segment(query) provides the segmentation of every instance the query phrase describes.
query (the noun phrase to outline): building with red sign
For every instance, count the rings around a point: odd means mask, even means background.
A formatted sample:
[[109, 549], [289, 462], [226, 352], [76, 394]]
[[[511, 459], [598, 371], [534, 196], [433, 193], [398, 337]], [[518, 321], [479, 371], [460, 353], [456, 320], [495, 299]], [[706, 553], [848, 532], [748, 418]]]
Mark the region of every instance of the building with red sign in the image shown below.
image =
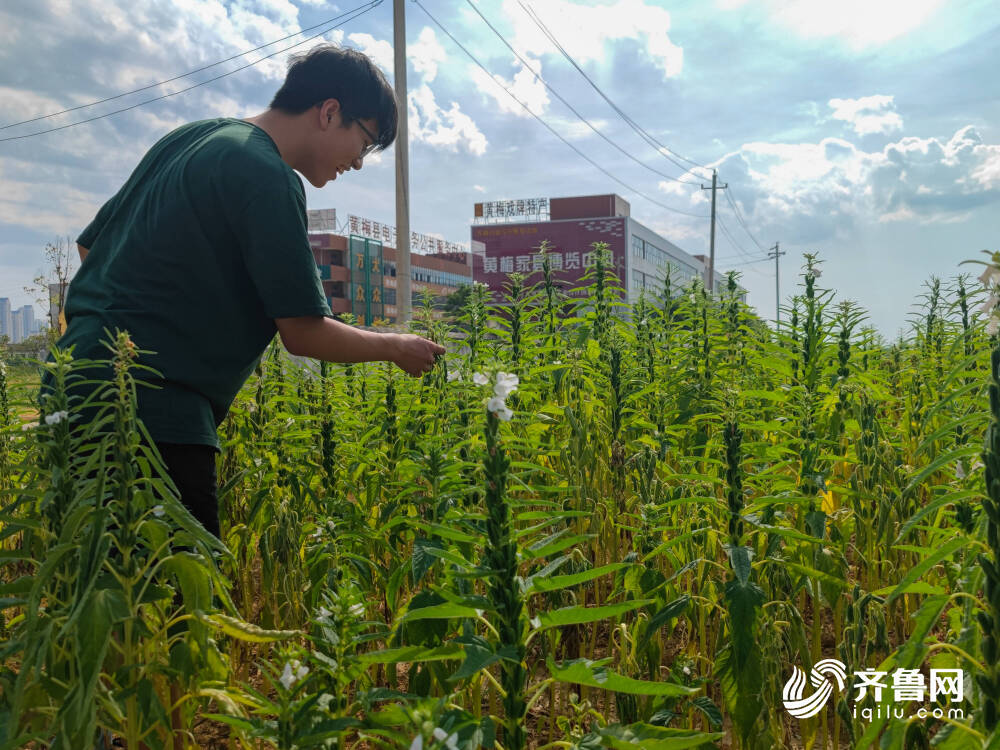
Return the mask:
[[528, 276], [528, 284], [540, 278], [541, 260], [538, 248], [545, 239], [550, 243], [551, 268], [569, 296], [582, 296], [583, 276], [594, 261], [593, 243], [607, 243], [613, 269], [626, 292], [627, 302], [634, 303], [644, 288], [649, 296], [662, 292], [665, 270], [670, 266], [673, 288], [685, 287], [695, 277], [704, 278], [705, 264], [631, 217], [629, 204], [617, 194], [477, 203], [471, 234], [474, 251], [482, 255], [481, 265], [476, 261], [475, 280], [485, 283], [497, 300], [509, 273], [520, 272]]
[[[309, 238], [329, 304], [334, 314], [351, 313], [356, 317], [359, 325], [369, 325], [376, 321], [395, 323], [397, 318], [396, 249], [370, 237], [311, 231]], [[411, 292], [413, 307], [417, 307], [423, 293], [428, 290], [438, 302], [462, 285], [472, 283], [472, 255], [460, 252], [443, 252], [426, 254], [411, 254]]]

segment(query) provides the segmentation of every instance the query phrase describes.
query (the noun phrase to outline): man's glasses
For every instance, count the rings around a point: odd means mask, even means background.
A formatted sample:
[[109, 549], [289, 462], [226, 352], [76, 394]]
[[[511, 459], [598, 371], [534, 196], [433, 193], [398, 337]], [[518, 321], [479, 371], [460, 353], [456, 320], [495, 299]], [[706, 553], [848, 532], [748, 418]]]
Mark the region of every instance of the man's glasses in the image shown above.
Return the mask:
[[377, 138], [362, 124], [360, 120], [357, 120], [356, 122], [371, 142], [363, 148], [358, 158], [363, 160], [366, 156], [374, 151], [377, 146]]

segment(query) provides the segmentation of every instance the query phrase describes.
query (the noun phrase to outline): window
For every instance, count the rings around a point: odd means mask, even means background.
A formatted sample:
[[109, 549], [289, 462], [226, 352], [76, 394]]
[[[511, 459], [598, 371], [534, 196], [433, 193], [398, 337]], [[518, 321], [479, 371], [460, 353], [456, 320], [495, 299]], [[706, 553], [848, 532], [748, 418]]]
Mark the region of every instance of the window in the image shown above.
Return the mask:
[[639, 237], [633, 234], [632, 239], [632, 256], [638, 258], [646, 258], [645, 242]]

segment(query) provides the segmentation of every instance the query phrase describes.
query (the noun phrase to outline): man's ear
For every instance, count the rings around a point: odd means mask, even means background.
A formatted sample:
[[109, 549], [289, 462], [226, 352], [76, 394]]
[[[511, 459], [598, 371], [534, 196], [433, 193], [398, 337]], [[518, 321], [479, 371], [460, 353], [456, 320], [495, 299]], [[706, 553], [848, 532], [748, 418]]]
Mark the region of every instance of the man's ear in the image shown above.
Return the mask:
[[340, 116], [340, 105], [338, 99], [328, 99], [319, 104], [320, 114], [320, 121], [321, 127], [325, 129], [336, 119]]

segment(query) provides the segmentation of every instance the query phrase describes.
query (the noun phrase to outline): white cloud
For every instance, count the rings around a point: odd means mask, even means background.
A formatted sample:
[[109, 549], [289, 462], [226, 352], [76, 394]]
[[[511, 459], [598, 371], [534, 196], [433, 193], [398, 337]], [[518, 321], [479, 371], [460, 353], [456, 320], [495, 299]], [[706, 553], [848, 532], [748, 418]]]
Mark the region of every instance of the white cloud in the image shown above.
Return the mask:
[[[842, 139], [826, 138], [817, 143], [748, 143], [719, 161], [720, 168], [742, 201], [745, 216], [754, 227], [780, 225], [801, 236], [818, 234], [849, 234], [857, 222], [883, 223], [904, 220], [925, 223], [945, 223], [985, 202], [1000, 200], [1000, 144], [984, 144], [976, 129], [970, 125], [957, 131], [950, 139], [904, 137], [876, 151], [867, 152]], [[679, 194], [684, 187], [661, 183], [662, 190]], [[706, 199], [698, 190], [691, 199], [698, 204]]]
[[[583, 6], [567, 0], [546, 0], [545, 4], [537, 3], [534, 7], [539, 18], [573, 58], [582, 65], [588, 62], [607, 62], [609, 43], [625, 40], [639, 40], [642, 44], [643, 54], [661, 71], [665, 80], [680, 75], [683, 65], [683, 49], [669, 39], [668, 32], [671, 26], [671, 14], [662, 8], [647, 4], [642, 0], [623, 0], [605, 5]], [[523, 53], [536, 57], [545, 54], [561, 55], [551, 42], [518, 4], [517, 0], [504, 0], [503, 11], [514, 27], [513, 46]]]
[[0, 223], [33, 229], [53, 236], [66, 234], [69, 227], [75, 227], [77, 231], [82, 230], [91, 220], [108, 196], [95, 195], [51, 178], [42, 180], [26, 174], [27, 179], [18, 178], [10, 160], [0, 160], [0, 174], [4, 187], [0, 194]]
[[449, 110], [443, 110], [437, 103], [433, 92], [428, 85], [423, 84], [408, 93], [408, 128], [411, 141], [422, 141], [431, 145], [445, 147], [457, 152], [460, 147], [472, 154], [479, 156], [485, 153], [488, 141], [471, 117], [461, 111], [459, 105], [453, 101]]
[[841, 36], [854, 49], [882, 44], [912, 31], [924, 24], [937, 9], [944, 6], [944, 0], [841, 0], [835, 3], [824, 0], [794, 0], [780, 4], [772, 0], [772, 13], [775, 20], [802, 36], [808, 38]]
[[[573, 117], [550, 116], [547, 121], [552, 127], [569, 140], [581, 140], [592, 136], [597, 137], [593, 129], [580, 120]], [[611, 133], [609, 120], [601, 118], [587, 119], [597, 130], [607, 134]]]
[[394, 54], [392, 45], [389, 41], [377, 39], [369, 33], [351, 33], [346, 38], [361, 51], [370, 57], [383, 72], [389, 77], [393, 76], [394, 62]]
[[[529, 69], [519, 62], [517, 71], [512, 80], [508, 80], [497, 74], [492, 75], [493, 80], [478, 66], [470, 65], [468, 69], [471, 77], [475, 81], [481, 92], [493, 98], [500, 111], [522, 117], [531, 117], [530, 113], [509, 95], [504, 89], [509, 90], [511, 94], [526, 105], [536, 115], [544, 114], [550, 102], [547, 90], [540, 80]], [[541, 62], [526, 58], [530, 66], [541, 75]]]
[[437, 74], [438, 65], [446, 60], [446, 52], [437, 39], [433, 29], [425, 26], [420, 32], [417, 42], [408, 45], [407, 55], [415, 71], [423, 77], [424, 82], [429, 83], [433, 81]]
[[473, 185], [473, 189], [478, 192], [482, 193], [486, 193], [486, 188], [480, 185]]
[[894, 97], [889, 95], [873, 95], [854, 99], [844, 99], [836, 98], [829, 100], [828, 104], [834, 111], [831, 117], [849, 123], [858, 135], [863, 135], [879, 133], [884, 134], [903, 129], [903, 120], [895, 110]]

